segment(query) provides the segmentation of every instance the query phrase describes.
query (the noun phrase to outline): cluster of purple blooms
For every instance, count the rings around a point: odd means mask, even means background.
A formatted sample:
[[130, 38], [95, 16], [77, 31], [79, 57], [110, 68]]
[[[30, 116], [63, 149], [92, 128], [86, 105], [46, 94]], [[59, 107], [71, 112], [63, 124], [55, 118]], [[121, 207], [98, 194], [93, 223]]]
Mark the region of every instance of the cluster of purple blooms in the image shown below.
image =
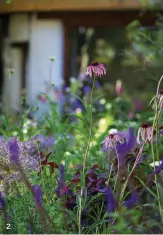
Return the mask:
[[[71, 89], [71, 85], [73, 85], [74, 80], [72, 78], [72, 83], [69, 88], [66, 84], [63, 88], [61, 99], [60, 101], [63, 108], [63, 112], [68, 115], [69, 114], [80, 111], [84, 111], [84, 109], [85, 109], [83, 104], [79, 98], [76, 98], [77, 96], [81, 98], [84, 97], [89, 100], [91, 92], [91, 88], [92, 82], [86, 75], [82, 74], [80, 74], [78, 78], [79, 79], [74, 82], [77, 82], [78, 84], [79, 89], [78, 89], [76, 94], [74, 95], [72, 94]], [[99, 100], [97, 97], [94, 102], [94, 107], [99, 111], [97, 112], [102, 112], [104, 109], [103, 105], [99, 103], [101, 102]], [[96, 92], [100, 91], [102, 87], [101, 86], [98, 80], [95, 84]]]
[[[102, 143], [103, 145], [103, 151], [107, 152], [108, 160], [110, 160], [110, 156], [114, 155], [115, 165], [116, 167], [117, 161], [119, 166], [119, 174], [124, 173], [123, 169], [127, 168], [127, 164], [134, 165], [134, 164], [141, 149], [144, 144], [150, 144], [152, 140], [152, 127], [147, 124], [143, 123], [139, 129], [137, 137], [135, 136], [133, 128], [130, 128], [126, 131], [115, 132], [106, 137]], [[109, 174], [109, 170], [100, 169], [100, 167], [96, 164], [89, 169], [87, 171], [85, 175], [85, 188], [83, 193], [83, 197], [86, 195], [88, 198], [99, 193], [105, 196], [105, 206], [107, 213], [116, 211], [120, 207], [119, 202], [116, 198], [115, 194], [113, 193], [112, 186], [107, 183], [108, 178]], [[60, 174], [58, 182], [58, 187], [56, 190], [58, 197], [64, 197], [65, 201], [65, 205], [68, 209], [72, 209], [77, 206], [76, 201], [81, 192], [81, 176], [82, 166], [79, 167], [72, 179], [71, 183], [68, 184], [65, 180], [64, 175], [65, 168], [62, 164], [59, 169]], [[144, 192], [144, 188], [137, 188], [135, 185], [135, 180], [133, 177], [129, 183], [128, 188], [130, 193], [128, 197], [123, 201], [122, 205], [128, 208], [133, 208], [141, 200], [141, 196]], [[154, 176], [155, 174], [159, 174], [163, 169], [163, 161], [161, 161], [159, 166], [158, 166], [148, 174], [146, 178], [147, 182], [147, 186], [151, 186], [153, 184]], [[137, 163], [136, 168], [140, 165], [147, 156], [143, 151], [141, 157]], [[82, 217], [85, 222], [87, 216]], [[154, 140], [155, 138], [155, 130], [154, 132]], [[109, 161], [110, 165], [113, 161]], [[123, 179], [119, 179], [120, 182]], [[161, 127], [160, 132], [161, 134]]]
[[20, 171], [15, 168], [15, 164], [19, 164], [19, 165], [23, 170], [26, 174], [28, 174], [34, 170], [39, 172], [40, 168], [39, 149], [47, 151], [48, 149], [53, 147], [54, 143], [54, 138], [55, 137], [51, 136], [37, 135], [39, 136], [36, 136], [32, 139], [28, 141], [20, 141], [15, 137], [10, 138], [6, 141], [2, 139], [1, 138], [0, 145], [1, 158], [0, 171], [0, 179], [6, 181], [4, 182], [8, 183], [15, 180], [19, 180], [20, 176]]
[[[40, 149], [43, 151], [47, 151], [48, 149], [53, 147], [54, 143], [54, 137], [52, 136], [47, 137], [49, 136], [37, 135], [39, 136], [35, 136], [32, 140], [28, 141], [20, 141], [15, 137], [9, 138], [8, 141], [3, 141], [5, 140], [1, 139], [0, 144], [1, 159], [0, 172], [0, 178], [3, 183], [3, 185], [7, 184], [7, 185], [11, 183], [13, 181], [17, 181], [24, 180], [25, 183], [28, 188], [32, 193], [35, 199], [38, 208], [42, 208], [41, 206], [41, 202], [43, 193], [41, 187], [37, 185], [31, 185], [28, 181], [27, 176], [30, 172], [35, 171], [40, 172], [40, 164], [42, 164], [42, 159], [40, 159], [40, 157], [38, 149], [42, 148]], [[4, 196], [4, 193], [0, 192], [0, 210], [6, 209], [5, 208], [6, 204]]]

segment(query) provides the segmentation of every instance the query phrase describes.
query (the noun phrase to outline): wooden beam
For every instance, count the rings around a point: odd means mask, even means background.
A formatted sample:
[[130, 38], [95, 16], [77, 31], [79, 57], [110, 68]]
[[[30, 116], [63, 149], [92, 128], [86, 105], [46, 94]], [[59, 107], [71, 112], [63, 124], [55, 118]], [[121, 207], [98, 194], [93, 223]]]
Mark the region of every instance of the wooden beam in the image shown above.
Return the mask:
[[7, 4], [6, 5], [5, 0], [1, 0], [0, 3], [0, 12], [1, 14], [18, 12], [27, 12], [42, 11], [46, 12], [53, 11], [85, 11], [114, 10], [122, 10], [138, 9], [142, 9], [143, 7], [139, 0], [12, 0], [11, 4]]
[[155, 25], [156, 22], [158, 18], [158, 12], [156, 11], [151, 12], [151, 11], [143, 13], [135, 10], [129, 11], [130, 10], [126, 11], [104, 11], [106, 12], [99, 11], [95, 12], [97, 13], [91, 12], [61, 12], [42, 12], [38, 13], [38, 18], [43, 19], [61, 19], [66, 27], [70, 28], [83, 26], [84, 27], [105, 27], [109, 28], [120, 27], [125, 27], [130, 23], [135, 20], [139, 20], [142, 26], [143, 25], [150, 26]]

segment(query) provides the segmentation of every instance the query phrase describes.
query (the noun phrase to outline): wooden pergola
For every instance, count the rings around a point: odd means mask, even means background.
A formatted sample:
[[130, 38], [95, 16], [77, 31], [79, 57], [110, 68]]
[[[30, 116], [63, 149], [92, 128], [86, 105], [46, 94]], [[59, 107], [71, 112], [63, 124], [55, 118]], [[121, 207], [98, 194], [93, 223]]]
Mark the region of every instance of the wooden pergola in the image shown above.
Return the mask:
[[53, 11], [92, 11], [121, 10], [119, 11], [128, 10], [136, 10], [141, 9], [144, 7], [140, 1], [138, 0], [12, 0], [10, 1], [12, 2], [7, 4], [5, 0], [1, 0], [3, 1], [0, 1], [0, 13], [2, 14], [18, 12], [35, 12], [42, 11], [46, 12]]

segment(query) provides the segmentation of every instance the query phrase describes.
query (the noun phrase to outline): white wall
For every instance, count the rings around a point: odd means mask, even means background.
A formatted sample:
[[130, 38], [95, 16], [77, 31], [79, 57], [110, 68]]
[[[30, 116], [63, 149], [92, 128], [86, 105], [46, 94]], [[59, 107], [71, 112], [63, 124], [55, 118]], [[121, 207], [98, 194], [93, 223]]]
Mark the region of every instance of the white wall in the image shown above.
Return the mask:
[[18, 110], [18, 109], [20, 105], [20, 96], [22, 80], [22, 51], [18, 48], [10, 48], [10, 68], [14, 68], [14, 72], [12, 75], [10, 74], [8, 69], [5, 70], [5, 79], [4, 94], [3, 99], [6, 106], [4, 107], [8, 110], [10, 109], [14, 110]]
[[[8, 44], [13, 43], [20, 43], [25, 41], [29, 43], [29, 50], [26, 69], [26, 87], [27, 99], [29, 104], [33, 105], [37, 104], [36, 98], [39, 92], [45, 92], [45, 81], [49, 81], [50, 67], [50, 57], [54, 57], [56, 58], [53, 64], [51, 82], [55, 84], [55, 86], [60, 87], [63, 81], [63, 60], [64, 62], [63, 53], [64, 47], [63, 26], [61, 20], [45, 20], [37, 19], [37, 15], [34, 13], [33, 15], [23, 14], [15, 14], [10, 16], [9, 25], [9, 37], [7, 40]], [[17, 79], [14, 85], [10, 80], [10, 86], [7, 77], [5, 72], [4, 94], [4, 98], [8, 105], [9, 106], [15, 106], [17, 102], [20, 97], [20, 93], [22, 76], [21, 72], [22, 66], [22, 61], [21, 54], [18, 50], [14, 49], [11, 53], [12, 57], [8, 56], [11, 63], [6, 63], [5, 67], [5, 71], [11, 68], [15, 70], [14, 78]], [[9, 46], [7, 46], [5, 50], [4, 54], [8, 54]], [[41, 108], [44, 109], [45, 107]]]
[[27, 94], [28, 100], [31, 104], [35, 103], [37, 94], [41, 91], [41, 92], [45, 92], [45, 87], [44, 83], [50, 79], [50, 66], [51, 64], [50, 57], [55, 57], [55, 61], [53, 63], [51, 79], [51, 82], [55, 84], [55, 86], [60, 87], [62, 83], [63, 79], [63, 52], [64, 48], [63, 39], [63, 26], [60, 20], [46, 20], [36, 19], [36, 16], [33, 16], [31, 27], [30, 42], [29, 56], [28, 60], [27, 75]]
[[[3, 100], [5, 104], [6, 109], [18, 109], [20, 105], [20, 98], [22, 79], [23, 63], [23, 56], [21, 48], [15, 47], [11, 47], [11, 44], [14, 43], [28, 42], [29, 38], [29, 27], [30, 23], [29, 16], [28, 14], [14, 14], [9, 16], [9, 27], [8, 25], [9, 36], [4, 41], [3, 59], [4, 65], [4, 75], [3, 96]], [[14, 70], [14, 75], [13, 73], [12, 78], [9, 78], [9, 70]]]

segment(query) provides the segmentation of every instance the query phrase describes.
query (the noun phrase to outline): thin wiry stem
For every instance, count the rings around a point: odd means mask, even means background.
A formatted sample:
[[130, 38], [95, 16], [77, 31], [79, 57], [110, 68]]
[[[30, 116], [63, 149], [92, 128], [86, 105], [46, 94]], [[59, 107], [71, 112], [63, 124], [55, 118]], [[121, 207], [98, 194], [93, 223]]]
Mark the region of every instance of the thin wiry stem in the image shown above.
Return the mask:
[[[161, 83], [163, 79], [163, 75], [162, 75], [158, 83], [156, 96], [155, 101], [156, 99], [156, 114], [155, 114], [153, 123], [152, 128], [152, 134], [151, 147], [152, 155], [154, 166], [154, 171], [156, 167], [155, 163], [155, 159], [154, 142], [154, 131], [156, 128], [156, 157], [157, 161], [159, 161], [158, 140], [158, 122], [160, 114], [159, 109], [159, 90]], [[160, 214], [162, 222], [163, 222], [163, 216], [161, 204], [160, 199], [160, 194], [157, 181], [157, 176], [156, 174], [154, 175], [155, 179], [156, 186], [158, 201]]]
[[90, 145], [92, 134], [93, 118], [93, 111], [92, 113], [93, 103], [92, 105], [93, 101], [93, 94], [95, 85], [96, 77], [94, 77], [93, 82], [91, 93], [90, 104], [90, 124], [89, 135], [86, 151], [84, 156], [83, 165], [83, 173], [84, 175], [86, 164], [86, 162], [88, 155]]
[[50, 66], [49, 77], [49, 83], [48, 81], [49, 85], [48, 83], [49, 88], [49, 92], [51, 96], [51, 101], [53, 101], [53, 97], [52, 84], [52, 77], [53, 65], [53, 61], [55, 60], [51, 60]]
[[[93, 118], [93, 114], [92, 110], [93, 106], [93, 94], [95, 85], [96, 77], [94, 77], [93, 82], [91, 93], [90, 102], [90, 123], [89, 134], [88, 141], [87, 145], [86, 150], [83, 161], [83, 176], [81, 177], [85, 177], [85, 176], [84, 173], [85, 175], [86, 161], [88, 156], [90, 145], [92, 134]], [[79, 201], [80, 199], [79, 204], [79, 215], [78, 222], [79, 234], [81, 234], [81, 221], [82, 205], [82, 201], [81, 199], [83, 195], [83, 186], [81, 186], [81, 191]]]
[[117, 156], [118, 168], [115, 182], [114, 187], [114, 191], [115, 191], [117, 183], [119, 176], [120, 168], [120, 164], [118, 154], [116, 148], [116, 146], [114, 146], [116, 155]]
[[125, 182], [120, 195], [120, 199], [122, 199], [126, 188], [129, 181], [129, 179], [138, 163], [142, 155], [144, 148], [144, 147], [146, 143], [146, 142], [147, 141], [143, 142], [142, 146], [137, 156], [133, 166], [126, 180], [126, 182]]

